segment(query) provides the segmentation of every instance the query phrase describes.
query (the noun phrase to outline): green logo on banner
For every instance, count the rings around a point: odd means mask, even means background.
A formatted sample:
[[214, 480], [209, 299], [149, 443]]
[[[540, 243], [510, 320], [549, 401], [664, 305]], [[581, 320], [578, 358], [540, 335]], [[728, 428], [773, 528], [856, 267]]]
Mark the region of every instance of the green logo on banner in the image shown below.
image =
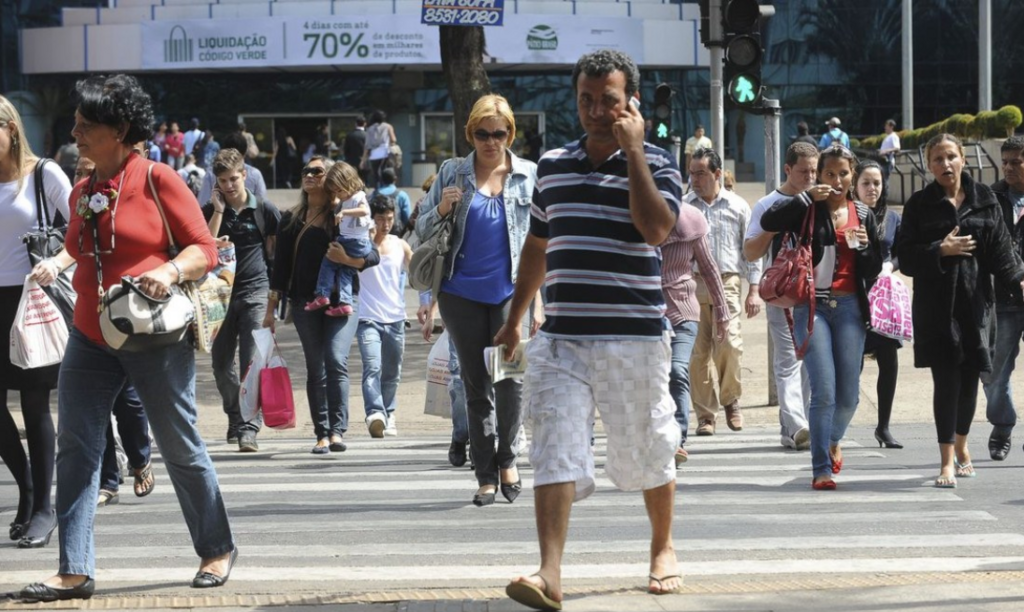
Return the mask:
[[557, 32], [551, 26], [545, 25], [537, 25], [528, 32], [526, 41], [528, 50], [545, 50], [549, 51], [556, 50], [558, 46]]

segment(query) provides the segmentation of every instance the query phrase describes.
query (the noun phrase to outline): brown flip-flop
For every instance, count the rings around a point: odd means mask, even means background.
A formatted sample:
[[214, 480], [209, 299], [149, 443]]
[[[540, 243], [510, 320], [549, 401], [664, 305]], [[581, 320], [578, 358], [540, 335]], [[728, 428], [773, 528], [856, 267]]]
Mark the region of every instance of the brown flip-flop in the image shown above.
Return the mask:
[[536, 577], [540, 579], [544, 585], [543, 589], [527, 581], [517, 581], [509, 583], [506, 588], [506, 595], [513, 600], [528, 607], [543, 611], [558, 611], [562, 610], [562, 603], [552, 599], [544, 592], [547, 587], [547, 583], [545, 579], [537, 573], [530, 577]]
[[155, 487], [155, 477], [152, 470], [152, 464], [151, 462], [144, 467], [135, 471], [133, 491], [137, 497], [144, 497], [150, 494]]
[[[677, 593], [681, 590], [683, 577], [681, 574], [666, 575], [661, 577], [658, 577], [650, 573], [648, 577], [651, 581], [657, 582], [659, 589], [658, 591], [652, 590], [648, 585], [648, 593], [655, 595], [664, 595]], [[678, 578], [680, 581], [680, 585], [673, 589], [665, 590], [662, 588], [663, 582], [674, 578]]]

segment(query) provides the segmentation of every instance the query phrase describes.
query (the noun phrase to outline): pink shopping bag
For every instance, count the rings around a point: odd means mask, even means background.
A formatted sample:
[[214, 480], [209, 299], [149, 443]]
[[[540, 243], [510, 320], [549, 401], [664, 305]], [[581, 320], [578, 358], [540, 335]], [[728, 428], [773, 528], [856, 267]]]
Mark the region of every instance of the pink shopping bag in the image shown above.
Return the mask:
[[296, 427], [296, 416], [291, 382], [289, 373], [275, 340], [274, 347], [274, 354], [268, 362], [266, 367], [259, 372], [260, 392], [260, 406], [263, 413], [264, 423], [269, 427], [276, 429], [287, 429]]
[[870, 322], [872, 331], [882, 336], [903, 341], [913, 341], [913, 328], [911, 298], [909, 291], [904, 283], [891, 273], [891, 263], [886, 263], [868, 295], [870, 310]]

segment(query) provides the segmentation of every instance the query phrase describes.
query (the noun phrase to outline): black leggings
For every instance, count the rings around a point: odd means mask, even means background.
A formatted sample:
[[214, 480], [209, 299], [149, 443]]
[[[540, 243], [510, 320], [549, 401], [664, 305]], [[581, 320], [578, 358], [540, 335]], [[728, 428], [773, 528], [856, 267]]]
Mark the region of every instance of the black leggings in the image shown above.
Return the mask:
[[897, 341], [875, 335], [873, 332], [868, 332], [868, 344], [875, 357], [879, 372], [876, 387], [878, 410], [877, 429], [885, 431], [889, 427], [897, 384], [899, 366], [898, 359], [898, 351], [900, 347]]
[[55, 432], [49, 404], [50, 392], [47, 388], [20, 392], [22, 414], [24, 420], [29, 453], [27, 458], [19, 438], [18, 428], [6, 404], [7, 390], [3, 390], [4, 409], [0, 415], [0, 457], [11, 472], [19, 489], [19, 502], [16, 522], [26, 522], [35, 513], [51, 513], [51, 492], [55, 463]]
[[965, 436], [969, 434], [971, 424], [975, 414], [980, 376], [978, 370], [961, 366], [931, 366], [931, 372], [934, 385], [933, 410], [939, 444], [952, 444], [956, 441], [954, 434]]

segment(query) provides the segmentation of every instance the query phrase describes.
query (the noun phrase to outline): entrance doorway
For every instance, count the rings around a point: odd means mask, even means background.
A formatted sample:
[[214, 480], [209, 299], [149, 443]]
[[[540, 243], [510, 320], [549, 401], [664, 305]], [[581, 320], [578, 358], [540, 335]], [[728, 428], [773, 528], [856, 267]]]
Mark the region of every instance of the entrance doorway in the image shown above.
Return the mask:
[[250, 163], [261, 171], [269, 188], [276, 189], [298, 188], [301, 183], [299, 174], [304, 163], [313, 153], [325, 155], [336, 161], [341, 160], [344, 137], [354, 128], [357, 113], [345, 114], [268, 115], [262, 114], [247, 114], [240, 117], [254, 137], [260, 152], [258, 158]]

